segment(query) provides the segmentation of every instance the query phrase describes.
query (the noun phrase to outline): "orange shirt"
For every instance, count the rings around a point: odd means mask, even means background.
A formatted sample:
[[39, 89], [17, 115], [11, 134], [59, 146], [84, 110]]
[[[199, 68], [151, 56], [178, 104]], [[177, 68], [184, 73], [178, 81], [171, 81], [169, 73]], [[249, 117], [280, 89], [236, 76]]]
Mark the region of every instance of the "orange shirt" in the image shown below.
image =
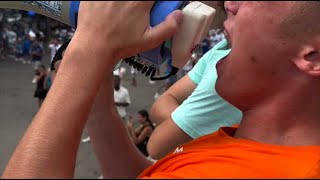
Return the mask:
[[265, 144], [253, 141], [242, 139], [237, 139], [232, 137], [237, 128], [229, 128], [222, 128], [214, 134], [204, 136], [179, 147], [172, 153], [149, 168], [142, 173], [138, 178], [320, 178], [320, 146], [285, 146]]

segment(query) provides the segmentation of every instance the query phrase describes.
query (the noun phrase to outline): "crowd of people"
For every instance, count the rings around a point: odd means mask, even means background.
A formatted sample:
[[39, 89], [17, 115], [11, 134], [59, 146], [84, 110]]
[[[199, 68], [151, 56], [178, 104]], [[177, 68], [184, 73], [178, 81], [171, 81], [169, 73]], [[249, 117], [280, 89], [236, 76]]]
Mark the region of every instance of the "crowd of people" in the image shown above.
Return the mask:
[[[155, 2], [138, 3], [134, 2], [82, 2], [79, 14], [78, 28], [62, 58], [54, 62], [55, 69], [52, 73], [56, 74], [50, 90], [43, 105], [27, 130], [12, 156], [3, 174], [3, 178], [38, 178], [42, 177], [72, 178], [81, 136], [85, 127], [92, 141], [92, 145], [104, 178], [305, 178], [320, 178], [319, 166], [320, 138], [319, 133], [320, 79], [320, 24], [314, 23], [319, 17], [319, 2], [258, 2], [226, 1], [223, 5], [228, 17], [224, 24], [226, 34], [222, 36], [222, 30], [211, 31], [203, 43], [200, 52], [195, 53], [180, 78], [169, 79], [166, 90], [151, 107], [150, 112], [143, 110], [137, 112], [137, 117], [127, 116], [126, 109], [131, 103], [128, 90], [121, 85], [121, 74], [114, 73], [114, 68], [120, 59], [153, 48], [176, 33], [183, 20], [183, 13], [179, 11], [172, 12], [161, 25], [155, 28], [148, 28], [149, 19], [147, 15]], [[96, 39], [87, 47], [88, 39], [95, 38], [97, 33], [103, 38]], [[135, 118], [139, 122], [138, 128], [134, 127]], [[113, 16], [120, 12], [122, 16]], [[68, 98], [68, 103], [63, 102]]]
[[[38, 99], [39, 108], [40, 107], [51, 85], [51, 78], [52, 80], [50, 69], [45, 66], [45, 64], [50, 64], [52, 61], [55, 54], [62, 44], [73, 36], [73, 31], [65, 29], [57, 29], [51, 33], [53, 36], [48, 43], [45, 40], [45, 34], [41, 31], [37, 30], [33, 30], [29, 28], [19, 28], [12, 26], [7, 25], [0, 28], [0, 51], [1, 55], [0, 60], [9, 59], [14, 60], [23, 64], [28, 64], [32, 65], [32, 69], [34, 73], [34, 76], [32, 82], [36, 85], [34, 95], [34, 97]], [[45, 59], [47, 52], [51, 53], [50, 54], [49, 58]]]

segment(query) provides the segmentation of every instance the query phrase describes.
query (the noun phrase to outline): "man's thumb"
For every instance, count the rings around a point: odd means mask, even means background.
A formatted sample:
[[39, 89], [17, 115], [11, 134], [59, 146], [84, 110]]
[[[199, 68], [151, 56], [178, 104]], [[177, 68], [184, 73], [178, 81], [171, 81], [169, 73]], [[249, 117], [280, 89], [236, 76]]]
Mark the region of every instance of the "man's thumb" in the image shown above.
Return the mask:
[[153, 47], [155, 47], [159, 45], [164, 41], [172, 37], [178, 30], [183, 20], [183, 16], [182, 11], [178, 10], [177, 10], [168, 15], [165, 21], [154, 27], [147, 30], [144, 36], [143, 41], [150, 49], [151, 45]]

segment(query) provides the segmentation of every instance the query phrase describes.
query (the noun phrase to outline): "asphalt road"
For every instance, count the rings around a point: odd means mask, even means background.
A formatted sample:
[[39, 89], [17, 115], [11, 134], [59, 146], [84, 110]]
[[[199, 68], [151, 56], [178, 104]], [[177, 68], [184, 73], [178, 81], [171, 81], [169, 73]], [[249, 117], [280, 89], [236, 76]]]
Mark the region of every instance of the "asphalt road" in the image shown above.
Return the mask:
[[[35, 89], [35, 84], [31, 83], [33, 76], [33, 70], [31, 64], [23, 64], [10, 59], [6, 59], [4, 60], [0, 60], [0, 173], [2, 173], [15, 147], [22, 137], [26, 129], [37, 111], [37, 99], [33, 98], [33, 94]], [[159, 87], [163, 85], [164, 81], [151, 85], [149, 83], [147, 78], [142, 75], [137, 75], [138, 86], [136, 87], [131, 86], [130, 74], [130, 70], [127, 66], [127, 72], [122, 82], [123, 86], [129, 90], [130, 96], [132, 103], [127, 112], [130, 113], [135, 113], [139, 110], [144, 109], [150, 110], [149, 109], [154, 101], [154, 96]], [[100, 170], [96, 160], [90, 143], [81, 143], [79, 148], [76, 167], [75, 178], [98, 178], [100, 175]], [[49, 65], [48, 59], [44, 64]], [[82, 137], [86, 137], [86, 133], [84, 132]]]

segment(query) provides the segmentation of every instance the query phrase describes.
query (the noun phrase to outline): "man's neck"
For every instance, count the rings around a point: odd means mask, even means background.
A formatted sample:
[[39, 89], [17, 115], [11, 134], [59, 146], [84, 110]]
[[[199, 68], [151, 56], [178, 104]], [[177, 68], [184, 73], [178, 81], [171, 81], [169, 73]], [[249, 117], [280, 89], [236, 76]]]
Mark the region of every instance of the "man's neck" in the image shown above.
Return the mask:
[[311, 92], [289, 93], [287, 91], [281, 93], [266, 101], [243, 113], [243, 119], [237, 131], [234, 136], [236, 138], [248, 139], [264, 143], [292, 146], [305, 146], [320, 145], [320, 136], [319, 132], [320, 126], [320, 101], [318, 92]]

